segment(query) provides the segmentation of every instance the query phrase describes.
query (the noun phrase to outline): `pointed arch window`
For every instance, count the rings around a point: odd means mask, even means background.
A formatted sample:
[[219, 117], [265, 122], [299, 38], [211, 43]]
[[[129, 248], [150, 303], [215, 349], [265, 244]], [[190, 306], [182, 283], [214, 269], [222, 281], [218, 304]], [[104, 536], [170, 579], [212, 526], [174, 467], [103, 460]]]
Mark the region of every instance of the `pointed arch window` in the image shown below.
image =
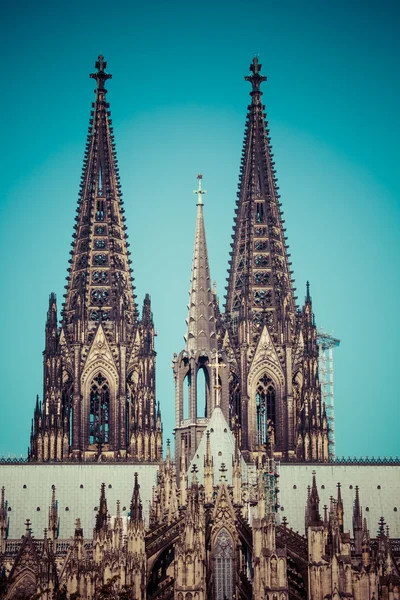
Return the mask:
[[276, 392], [274, 384], [271, 378], [264, 374], [257, 384], [256, 393], [257, 430], [257, 440], [258, 444], [265, 444], [270, 437], [275, 428], [276, 414]]
[[109, 422], [110, 400], [110, 389], [107, 379], [100, 373], [92, 380], [90, 395], [90, 444], [103, 444], [109, 442]]
[[236, 374], [232, 373], [231, 379], [229, 383], [230, 401], [229, 407], [230, 409], [230, 420], [231, 426], [234, 424], [236, 415], [241, 423], [241, 408], [240, 389], [240, 385], [239, 380]]
[[69, 436], [69, 444], [73, 443], [72, 442], [73, 424], [73, 382], [72, 378], [70, 374], [64, 371], [63, 376], [62, 403], [63, 416], [64, 422], [64, 433], [67, 433]]
[[234, 552], [232, 540], [226, 529], [222, 529], [215, 539], [215, 571], [214, 575], [215, 585], [215, 600], [221, 600], [230, 599], [233, 597], [234, 587], [233, 583], [234, 577], [234, 571], [233, 567], [234, 559]]

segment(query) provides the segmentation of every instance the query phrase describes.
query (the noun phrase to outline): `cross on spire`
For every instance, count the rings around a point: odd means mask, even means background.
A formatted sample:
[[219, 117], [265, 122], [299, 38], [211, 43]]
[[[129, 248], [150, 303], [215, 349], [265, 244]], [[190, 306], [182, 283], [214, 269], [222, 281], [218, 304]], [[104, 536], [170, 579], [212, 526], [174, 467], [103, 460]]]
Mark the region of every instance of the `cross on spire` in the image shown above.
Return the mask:
[[111, 79], [112, 75], [104, 72], [107, 66], [107, 62], [104, 59], [103, 55], [100, 54], [95, 64], [95, 68], [97, 69], [97, 73], [91, 73], [90, 78], [96, 79], [97, 83], [97, 88], [96, 90], [97, 94], [102, 91], [104, 95], [108, 91], [104, 87], [104, 83], [107, 79]]
[[262, 69], [262, 64], [260, 64], [257, 56], [255, 56], [250, 66], [250, 70], [252, 73], [252, 75], [246, 76], [244, 80], [251, 82], [252, 86], [252, 90], [251, 95], [257, 94], [261, 94], [260, 87], [261, 83], [267, 80], [267, 77], [260, 75], [261, 67]]
[[219, 363], [219, 354], [217, 350], [214, 350], [212, 358], [215, 359], [215, 363], [210, 364], [210, 367], [215, 369], [215, 384], [214, 386], [216, 394], [215, 395], [215, 406], [220, 406], [220, 391], [222, 386], [220, 385], [219, 380], [219, 369], [220, 367], [225, 368], [226, 366], [223, 362]]
[[207, 193], [206, 191], [202, 189], [202, 181], [203, 177], [202, 174], [198, 174], [197, 176], [198, 184], [198, 189], [193, 191], [194, 194], [197, 194], [198, 199], [197, 203], [198, 207], [199, 205], [203, 205], [202, 196], [203, 195]]

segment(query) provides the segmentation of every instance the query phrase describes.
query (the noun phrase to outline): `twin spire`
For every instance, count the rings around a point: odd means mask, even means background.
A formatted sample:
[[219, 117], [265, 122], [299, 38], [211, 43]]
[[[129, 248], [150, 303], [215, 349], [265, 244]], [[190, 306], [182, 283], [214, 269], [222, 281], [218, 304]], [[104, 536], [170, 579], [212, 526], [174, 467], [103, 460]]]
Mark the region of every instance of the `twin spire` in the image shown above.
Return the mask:
[[265, 109], [260, 100], [262, 93], [260, 89], [261, 83], [267, 79], [259, 73], [262, 67], [256, 56], [250, 66], [251, 74], [244, 78], [253, 85], [250, 94], [252, 98], [247, 117], [240, 172], [240, 179], [228, 280], [225, 310], [227, 321], [231, 323], [234, 336], [238, 319], [243, 318], [250, 324], [254, 341], [258, 339], [265, 324], [276, 341], [283, 332], [281, 324], [287, 322], [294, 323], [296, 310], [290, 266], [277, 183]]
[[71, 254], [68, 282], [63, 311], [63, 321], [68, 338], [73, 338], [91, 328], [97, 323], [107, 321], [116, 338], [130, 340], [133, 334], [133, 330], [137, 315], [126, 230], [124, 212], [110, 110], [105, 98], [107, 91], [104, 84], [112, 76], [106, 72], [107, 64], [101, 54], [96, 63], [96, 72], [89, 76], [97, 81], [95, 101], [92, 105], [92, 109], [80, 188], [80, 194]]

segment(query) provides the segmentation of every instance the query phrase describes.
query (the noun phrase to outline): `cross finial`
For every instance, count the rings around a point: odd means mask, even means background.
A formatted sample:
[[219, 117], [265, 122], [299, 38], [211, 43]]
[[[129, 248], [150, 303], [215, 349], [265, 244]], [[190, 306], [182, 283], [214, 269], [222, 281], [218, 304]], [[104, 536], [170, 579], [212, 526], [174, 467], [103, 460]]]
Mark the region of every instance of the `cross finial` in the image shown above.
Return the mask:
[[212, 358], [215, 359], [215, 363], [209, 365], [215, 369], [215, 386], [214, 384], [215, 392], [215, 406], [220, 406], [220, 396], [221, 386], [219, 382], [219, 367], [225, 368], [227, 366], [223, 362], [219, 363], [219, 354], [217, 349], [213, 349], [213, 353]]
[[306, 283], [306, 301], [310, 301], [311, 300], [310, 293], [310, 283], [308, 280]]
[[255, 56], [250, 66], [250, 70], [252, 73], [252, 75], [246, 76], [244, 80], [251, 82], [252, 86], [252, 92], [250, 93], [253, 97], [254, 94], [261, 94], [260, 87], [261, 83], [267, 79], [267, 77], [260, 75], [261, 67], [262, 69], [262, 64], [260, 64], [257, 56]]
[[197, 198], [198, 198], [197, 202], [197, 206], [202, 205], [203, 205], [202, 196], [203, 194], [207, 193], [206, 191], [202, 189], [202, 181], [203, 177], [202, 174], [198, 174], [197, 176], [198, 184], [198, 189], [193, 191], [194, 194], [197, 194]]
[[97, 83], [97, 87], [96, 92], [98, 95], [101, 91], [104, 95], [107, 91], [104, 87], [104, 83], [107, 79], [111, 79], [112, 75], [104, 72], [107, 66], [107, 62], [104, 59], [103, 55], [100, 54], [95, 64], [95, 68], [97, 69], [97, 73], [91, 73], [90, 78], [96, 79]]

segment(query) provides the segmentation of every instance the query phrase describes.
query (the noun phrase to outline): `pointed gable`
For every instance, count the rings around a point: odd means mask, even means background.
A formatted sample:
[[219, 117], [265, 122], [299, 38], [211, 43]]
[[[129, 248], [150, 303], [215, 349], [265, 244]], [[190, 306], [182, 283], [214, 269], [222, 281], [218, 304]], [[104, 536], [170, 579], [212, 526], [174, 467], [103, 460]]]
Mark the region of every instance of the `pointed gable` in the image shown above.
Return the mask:
[[235, 513], [227, 485], [228, 484], [224, 481], [219, 485], [218, 492], [213, 511], [213, 516], [214, 528], [216, 529], [220, 526], [226, 527], [229, 522], [234, 523], [236, 519]]
[[[207, 427], [203, 434], [198, 447], [190, 464], [189, 473], [196, 464], [199, 483], [203, 483], [204, 479], [204, 459], [206, 455], [207, 445], [207, 433], [209, 433], [209, 440], [211, 456], [213, 461], [214, 469], [214, 485], [219, 484], [221, 464], [224, 464], [226, 469], [225, 477], [230, 486], [232, 483], [232, 461], [235, 456], [235, 438], [228, 424], [220, 407], [216, 406]], [[241, 458], [242, 466], [242, 477], [243, 481], [247, 481], [247, 467], [243, 458]]]
[[113, 356], [101, 323], [98, 326], [94, 339], [87, 356], [82, 381], [85, 380], [86, 373], [91, 372], [96, 368], [96, 366], [105, 368], [107, 371], [111, 371], [117, 379], [117, 370]]
[[249, 377], [249, 383], [263, 371], [268, 370], [273, 372], [280, 381], [283, 381], [283, 374], [279, 357], [271, 336], [266, 325], [264, 325], [263, 329], [254, 354], [251, 365], [251, 369]]

